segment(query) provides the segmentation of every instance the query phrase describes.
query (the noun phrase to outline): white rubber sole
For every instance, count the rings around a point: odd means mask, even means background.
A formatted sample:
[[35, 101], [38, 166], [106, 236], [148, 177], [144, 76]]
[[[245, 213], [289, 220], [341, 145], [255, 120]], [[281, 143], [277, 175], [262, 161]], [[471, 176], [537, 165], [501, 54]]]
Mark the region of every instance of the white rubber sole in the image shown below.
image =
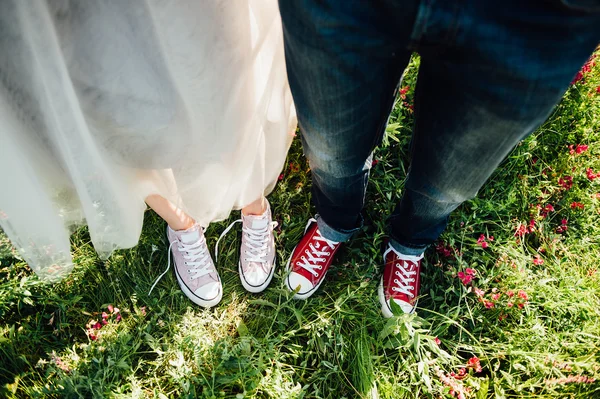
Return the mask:
[[207, 308], [213, 307], [217, 305], [222, 299], [223, 293], [223, 288], [221, 283], [220, 276], [219, 278], [220, 290], [218, 295], [214, 299], [208, 300], [203, 299], [194, 294], [182, 281], [179, 276], [179, 275], [175, 269], [177, 279], [180, 287], [183, 293], [194, 303], [202, 307]]
[[240, 277], [241, 282], [243, 286], [248, 292], [253, 293], [260, 293], [264, 291], [268, 286], [273, 278], [276, 265], [276, 257], [273, 261], [273, 266], [265, 282], [258, 286], [253, 286], [247, 283], [247, 281], [245, 280], [241, 266], [241, 262], [238, 262], [238, 269]]
[[[378, 287], [378, 295], [379, 301], [381, 305], [381, 309], [382, 313], [385, 318], [390, 318], [394, 316], [385, 298], [385, 296], [383, 288], [383, 277], [381, 277], [380, 283]], [[417, 302], [416, 301], [412, 310], [412, 311], [408, 313], [411, 314], [415, 312], [417, 304]]]
[[[314, 287], [307, 292], [303, 294], [299, 292], [292, 297], [295, 299], [304, 300], [308, 298], [314, 294], [318, 290], [320, 286], [325, 280], [328, 270], [323, 276], [320, 282]], [[291, 287], [289, 281], [289, 275], [291, 274], [290, 263], [294, 252], [296, 248], [295, 246], [288, 260], [286, 267], [287, 275], [285, 279], [285, 283], [290, 292], [294, 292], [296, 289]]]

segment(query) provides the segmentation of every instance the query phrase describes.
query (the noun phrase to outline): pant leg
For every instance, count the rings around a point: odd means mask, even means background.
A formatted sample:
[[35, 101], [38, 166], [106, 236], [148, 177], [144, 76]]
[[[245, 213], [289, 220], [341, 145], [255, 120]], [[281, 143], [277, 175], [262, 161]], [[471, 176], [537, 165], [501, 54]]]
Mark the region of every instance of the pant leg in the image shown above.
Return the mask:
[[415, 100], [415, 126], [413, 138], [412, 161], [404, 193], [391, 218], [392, 245], [398, 250], [408, 254], [419, 254], [444, 231], [449, 214], [464, 201], [474, 197], [479, 189], [515, 145], [543, 123], [566, 90], [574, 75], [592, 52], [600, 37], [598, 13], [575, 10], [556, 0], [533, 2], [510, 1], [500, 2], [465, 1], [465, 7], [454, 22], [453, 37], [444, 36], [444, 43], [436, 37], [423, 37], [423, 42], [437, 44], [420, 49], [421, 61]]
[[[397, 84], [410, 56], [410, 51], [401, 50], [395, 37], [404, 29], [409, 32], [408, 25], [398, 30], [398, 23], [390, 17], [400, 13], [393, 1], [347, 2], [320, 0], [282, 0], [280, 4], [283, 25], [288, 76], [298, 115], [304, 150], [311, 167], [313, 182], [313, 200], [320, 216], [319, 225], [323, 236], [336, 241], [345, 241], [361, 224], [360, 213], [363, 207], [371, 160], [370, 155], [383, 134], [388, 116], [394, 100]], [[410, 5], [415, 1], [407, 1], [408, 6], [402, 6], [403, 16], [408, 22], [415, 12]]]

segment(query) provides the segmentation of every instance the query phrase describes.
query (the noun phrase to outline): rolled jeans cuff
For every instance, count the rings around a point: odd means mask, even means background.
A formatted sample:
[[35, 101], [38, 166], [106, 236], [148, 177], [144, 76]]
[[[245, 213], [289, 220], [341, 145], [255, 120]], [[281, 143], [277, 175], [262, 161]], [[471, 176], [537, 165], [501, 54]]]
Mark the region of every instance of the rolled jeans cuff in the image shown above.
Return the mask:
[[412, 245], [408, 244], [403, 245], [393, 238], [391, 238], [389, 243], [396, 251], [402, 254], [412, 256], [420, 256], [427, 249], [428, 245], [422, 246]]
[[355, 228], [349, 230], [341, 229], [337, 229], [330, 226], [326, 223], [320, 215], [317, 215], [316, 218], [318, 227], [320, 232], [323, 237], [329, 240], [336, 242], [345, 242], [349, 240], [363, 225], [363, 220], [361, 215], [359, 225]]

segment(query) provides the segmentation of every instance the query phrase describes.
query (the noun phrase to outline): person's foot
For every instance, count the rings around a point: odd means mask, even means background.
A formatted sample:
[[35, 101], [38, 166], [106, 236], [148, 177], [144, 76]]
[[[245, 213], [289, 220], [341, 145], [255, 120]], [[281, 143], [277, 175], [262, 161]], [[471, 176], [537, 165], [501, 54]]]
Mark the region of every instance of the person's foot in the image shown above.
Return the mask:
[[411, 256], [402, 254], [398, 252], [388, 243], [388, 248], [384, 254], [384, 261], [385, 265], [384, 272], [379, 285], [378, 294], [382, 308], [382, 312], [385, 317], [390, 318], [393, 314], [390, 302], [393, 301], [406, 313], [411, 313], [415, 310], [418, 299], [420, 284], [420, 273], [421, 261], [424, 255], [416, 256]]
[[242, 284], [247, 291], [254, 293], [262, 292], [269, 284], [273, 276], [275, 268], [275, 245], [273, 232], [276, 222], [272, 222], [271, 212], [270, 207], [267, 201], [267, 208], [262, 215], [244, 215], [242, 212], [242, 237], [239, 266], [238, 267]]
[[211, 307], [217, 305], [222, 298], [222, 286], [221, 281], [212, 259], [209, 253], [203, 230], [198, 224], [194, 224], [194, 226], [186, 230], [175, 231], [167, 226], [167, 233], [170, 244], [170, 249], [172, 252], [175, 271], [178, 282], [183, 292], [187, 296], [196, 304], [203, 307]]
[[310, 219], [305, 231], [304, 235], [294, 250], [288, 262], [288, 269], [289, 273], [285, 281], [288, 288], [292, 292], [299, 289], [293, 297], [297, 299], [305, 299], [311, 296], [319, 287], [323, 282], [329, 268], [331, 264], [335, 253], [340, 246], [340, 243], [329, 240], [323, 237], [319, 231], [317, 223], [315, 219]]

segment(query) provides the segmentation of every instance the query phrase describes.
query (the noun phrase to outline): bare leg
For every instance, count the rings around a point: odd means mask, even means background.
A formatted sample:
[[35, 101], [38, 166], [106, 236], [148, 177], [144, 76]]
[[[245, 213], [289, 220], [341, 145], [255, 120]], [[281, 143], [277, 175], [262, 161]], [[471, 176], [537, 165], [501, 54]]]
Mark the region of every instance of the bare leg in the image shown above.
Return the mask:
[[265, 198], [266, 197], [262, 196], [261, 197], [250, 204], [246, 206], [242, 209], [242, 214], [246, 216], [251, 215], [262, 215], [266, 210], [266, 203]]
[[151, 195], [146, 198], [145, 202], [160, 216], [168, 223], [172, 230], [185, 230], [192, 227], [196, 221], [165, 198], [159, 195]]

